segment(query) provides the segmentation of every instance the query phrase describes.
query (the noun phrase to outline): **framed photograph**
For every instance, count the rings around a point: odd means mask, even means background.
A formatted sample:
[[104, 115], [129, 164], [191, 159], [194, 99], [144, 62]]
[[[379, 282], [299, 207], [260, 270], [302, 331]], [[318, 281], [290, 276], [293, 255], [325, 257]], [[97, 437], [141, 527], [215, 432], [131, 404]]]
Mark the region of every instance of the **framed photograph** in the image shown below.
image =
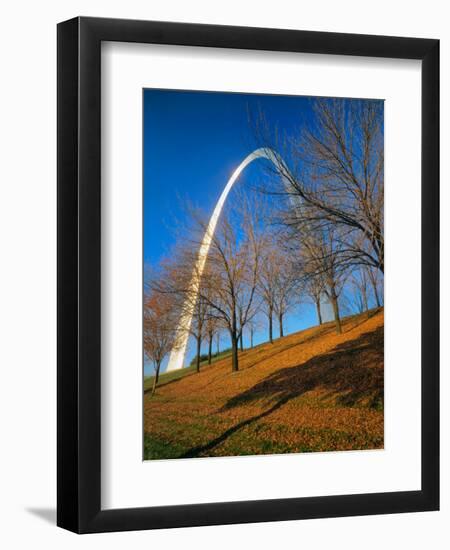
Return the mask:
[[439, 40], [80, 17], [58, 24], [58, 526], [81, 533], [439, 510]]

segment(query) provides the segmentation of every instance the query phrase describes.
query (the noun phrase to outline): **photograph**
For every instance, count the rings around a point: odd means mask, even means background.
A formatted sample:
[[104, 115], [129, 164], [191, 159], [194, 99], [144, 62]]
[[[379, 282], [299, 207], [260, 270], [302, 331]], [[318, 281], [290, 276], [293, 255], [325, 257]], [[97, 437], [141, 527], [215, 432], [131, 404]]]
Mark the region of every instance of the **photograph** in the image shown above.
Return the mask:
[[143, 460], [384, 449], [384, 103], [382, 99], [336, 98], [153, 89], [143, 89]]
[[114, 550], [125, 547], [194, 550], [273, 550], [282, 543], [330, 550], [441, 549], [449, 546], [450, 486], [445, 464], [450, 464], [450, 402], [444, 389], [450, 384], [450, 348], [450, 185], [439, 185], [450, 177], [450, 134], [450, 40], [444, 3], [404, 4], [381, 0], [368, 12], [355, 0], [307, 3], [186, 0], [109, 2], [102, 0], [51, 2], [5, 2], [2, 33], [2, 179], [2, 340], [0, 361], [5, 375], [0, 403], [2, 423], [0, 547], [7, 549], [98, 550], [99, 542]]

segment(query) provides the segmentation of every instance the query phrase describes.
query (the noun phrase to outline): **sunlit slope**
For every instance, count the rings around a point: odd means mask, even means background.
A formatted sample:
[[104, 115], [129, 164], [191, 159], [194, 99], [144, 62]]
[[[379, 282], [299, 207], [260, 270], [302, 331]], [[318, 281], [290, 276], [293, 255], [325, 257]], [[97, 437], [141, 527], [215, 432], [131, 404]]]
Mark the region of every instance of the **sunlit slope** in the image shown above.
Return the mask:
[[346, 319], [343, 324], [343, 334], [336, 334], [332, 323], [302, 331], [240, 353], [239, 358], [240, 372], [231, 373], [231, 358], [220, 359], [215, 364], [162, 385], [151, 398], [149, 391], [144, 394], [145, 459], [253, 454], [383, 448], [383, 347], [384, 315], [382, 310]]

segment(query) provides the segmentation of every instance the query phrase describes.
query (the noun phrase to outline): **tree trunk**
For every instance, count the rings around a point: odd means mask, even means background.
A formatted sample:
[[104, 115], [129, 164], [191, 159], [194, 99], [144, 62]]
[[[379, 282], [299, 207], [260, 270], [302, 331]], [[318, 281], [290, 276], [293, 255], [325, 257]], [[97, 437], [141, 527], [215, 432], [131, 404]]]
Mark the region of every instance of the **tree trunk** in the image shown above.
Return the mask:
[[323, 321], [322, 320], [321, 310], [320, 303], [320, 297], [317, 301], [316, 299], [316, 308], [317, 312], [318, 320], [319, 325], [322, 325]]
[[250, 343], [252, 349], [253, 347], [253, 340], [254, 330], [252, 327], [250, 330]]
[[220, 351], [220, 335], [218, 332], [217, 337], [216, 354], [219, 355]]
[[336, 333], [341, 334], [342, 333], [342, 329], [340, 317], [339, 310], [338, 300], [336, 295], [333, 291], [330, 297], [330, 299], [333, 309], [335, 321], [336, 329]]
[[362, 295], [364, 311], [366, 312], [366, 316], [368, 317], [369, 315], [369, 311], [367, 295], [367, 289], [365, 288], [363, 288]]
[[270, 343], [273, 343], [273, 321], [272, 316], [273, 318], [272, 311], [271, 309], [269, 312], [268, 319], [269, 317], [269, 339]]
[[376, 282], [376, 279], [373, 274], [371, 270], [369, 268], [369, 276], [373, 289], [373, 291], [377, 307], [377, 308], [381, 308], [381, 303], [380, 299]]
[[376, 283], [373, 284], [374, 295], [376, 302], [377, 308], [379, 308], [381, 307], [381, 303]]
[[209, 333], [209, 338], [208, 355], [208, 362], [209, 366], [211, 364], [212, 356], [212, 352], [213, 334], [211, 333]]
[[239, 369], [238, 360], [238, 345], [237, 326], [236, 311], [233, 307], [232, 321], [230, 333], [231, 338], [232, 350], [232, 371], [236, 373]]
[[280, 338], [284, 336], [283, 329], [283, 315], [281, 312], [279, 315], [279, 326]]
[[159, 380], [160, 364], [160, 363], [156, 365], [156, 367], [154, 379], [151, 396], [153, 396], [155, 393], [157, 384]]
[[236, 333], [237, 332], [233, 331], [231, 332], [232, 354], [232, 371], [234, 372], [238, 371], [239, 368], [238, 363], [238, 345]]
[[196, 338], [197, 342], [197, 347], [196, 366], [196, 372], [200, 372], [200, 362], [201, 344], [201, 338], [199, 337]]
[[240, 351], [242, 352], [244, 351], [243, 338], [243, 333], [242, 331], [239, 339], [240, 343]]

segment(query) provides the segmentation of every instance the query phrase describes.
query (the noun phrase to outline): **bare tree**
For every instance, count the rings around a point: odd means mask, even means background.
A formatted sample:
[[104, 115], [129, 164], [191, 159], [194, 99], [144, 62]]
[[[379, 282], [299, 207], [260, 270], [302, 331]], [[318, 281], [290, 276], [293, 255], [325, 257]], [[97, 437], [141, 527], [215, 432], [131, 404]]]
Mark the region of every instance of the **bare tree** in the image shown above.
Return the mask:
[[[196, 345], [195, 365], [196, 372], [200, 372], [201, 352], [201, 347], [204, 340], [212, 328], [212, 314], [209, 302], [206, 298], [212, 291], [207, 286], [209, 282], [208, 276], [200, 276], [197, 249], [190, 248], [180, 241], [172, 250], [170, 256], [162, 262], [160, 275], [152, 284], [153, 290], [158, 293], [170, 296], [178, 313], [178, 329], [179, 333], [185, 332], [194, 338]], [[201, 288], [201, 292], [193, 292], [193, 281]]]
[[239, 346], [241, 352], [245, 351], [244, 350], [244, 342], [243, 338], [244, 334], [244, 330], [245, 324], [249, 323], [248, 322], [248, 318], [246, 322], [244, 319], [244, 310], [242, 306], [242, 304], [238, 304], [238, 326], [240, 327]]
[[[258, 214], [249, 204], [244, 201], [239, 208], [230, 209], [222, 213], [222, 217], [214, 233], [210, 235], [211, 243], [206, 264], [206, 269], [201, 278], [207, 280], [206, 285], [202, 285], [199, 292], [227, 329], [230, 335], [232, 351], [232, 370], [236, 372], [239, 368], [238, 355], [238, 344], [243, 330], [247, 323], [255, 314], [256, 290], [261, 253], [262, 241], [260, 235]], [[203, 236], [208, 230], [208, 226], [197, 217], [197, 222]], [[205, 292], [205, 288], [213, 289], [211, 293]]]
[[275, 306], [274, 311], [278, 318], [279, 328], [279, 332], [280, 338], [284, 336], [283, 322], [285, 316], [289, 310], [298, 305], [300, 297], [301, 287], [299, 275], [290, 256], [283, 252], [279, 246], [277, 247], [278, 265], [277, 275], [275, 281]]
[[[192, 321], [187, 323], [183, 330], [188, 331], [197, 338], [197, 369], [200, 354], [199, 348], [208, 324], [208, 319], [229, 331], [232, 347], [232, 371], [238, 371], [238, 347], [243, 328], [256, 312], [256, 285], [261, 253], [260, 220], [257, 213], [246, 200], [241, 199], [239, 207], [228, 208], [223, 213], [214, 231], [199, 211], [191, 209], [189, 215], [192, 225], [184, 234], [163, 267], [164, 275], [160, 280], [157, 291], [177, 297], [176, 301], [179, 305], [181, 324], [192, 317]], [[209, 252], [205, 251], [204, 241], [209, 241]], [[212, 336], [209, 341], [212, 347]]]
[[[343, 289], [348, 273], [348, 265], [340, 263], [340, 249], [342, 245], [338, 235], [338, 229], [330, 226], [326, 229], [309, 230], [306, 234], [294, 232], [299, 248], [299, 267], [307, 288], [315, 288], [319, 297], [323, 294], [332, 306], [337, 333], [341, 333], [342, 329], [339, 305], [339, 297]], [[319, 322], [322, 320], [320, 315]]]
[[254, 338], [256, 331], [260, 329], [262, 325], [258, 312], [247, 324], [248, 328], [250, 343], [250, 348], [254, 348]]
[[216, 355], [219, 355], [220, 351], [220, 340], [221, 334], [219, 329], [216, 334]]
[[312, 276], [306, 278], [304, 286], [305, 292], [310, 298], [314, 304], [316, 308], [317, 317], [319, 326], [323, 324], [321, 305], [322, 297], [324, 293], [323, 278], [320, 276]]
[[368, 312], [369, 308], [368, 287], [369, 282], [368, 271], [365, 267], [362, 267], [352, 272], [350, 281], [354, 291], [353, 293], [356, 298], [357, 306], [360, 313]]
[[212, 349], [213, 345], [214, 337], [216, 337], [217, 348], [216, 353], [218, 356], [219, 350], [220, 332], [222, 329], [221, 325], [220, 320], [212, 308], [208, 304], [208, 308], [206, 320], [206, 333], [208, 341], [208, 364], [210, 365], [212, 361]]
[[260, 268], [258, 272], [258, 284], [257, 288], [263, 304], [263, 309], [268, 320], [268, 330], [270, 343], [273, 343], [273, 319], [276, 303], [277, 281], [278, 274], [277, 255], [275, 247], [266, 238], [263, 249]]
[[153, 386], [151, 395], [154, 395], [159, 379], [161, 364], [170, 351], [176, 347], [177, 341], [177, 334], [178, 318], [174, 304], [170, 296], [155, 292], [146, 284], [144, 296], [144, 317], [143, 328], [144, 350], [145, 357], [152, 362], [155, 372]]
[[[382, 283], [383, 275], [377, 270], [372, 268], [368, 268], [367, 271], [370, 282], [372, 286], [373, 295], [375, 300], [376, 305], [378, 308], [382, 306]], [[381, 290], [380, 288], [381, 285]]]
[[318, 98], [313, 101], [314, 120], [304, 123], [298, 133], [280, 136], [277, 130], [269, 128], [262, 115], [255, 127], [256, 138], [263, 145], [277, 151], [273, 158], [278, 179], [272, 178], [272, 183], [281, 182], [281, 188], [275, 187], [276, 192], [289, 198], [286, 202], [290, 215], [285, 220], [289, 225], [305, 232], [315, 229], [325, 230], [331, 225], [339, 228], [341, 243], [339, 250], [339, 262], [353, 265], [367, 265], [384, 272], [384, 139], [383, 102], [375, 100], [361, 100]]
[[196, 342], [196, 359], [195, 363], [196, 367], [196, 372], [200, 372], [201, 351], [202, 341], [207, 334], [208, 315], [209, 307], [202, 295], [199, 295], [193, 304], [192, 313], [193, 311], [192, 319], [189, 332], [194, 338]]

